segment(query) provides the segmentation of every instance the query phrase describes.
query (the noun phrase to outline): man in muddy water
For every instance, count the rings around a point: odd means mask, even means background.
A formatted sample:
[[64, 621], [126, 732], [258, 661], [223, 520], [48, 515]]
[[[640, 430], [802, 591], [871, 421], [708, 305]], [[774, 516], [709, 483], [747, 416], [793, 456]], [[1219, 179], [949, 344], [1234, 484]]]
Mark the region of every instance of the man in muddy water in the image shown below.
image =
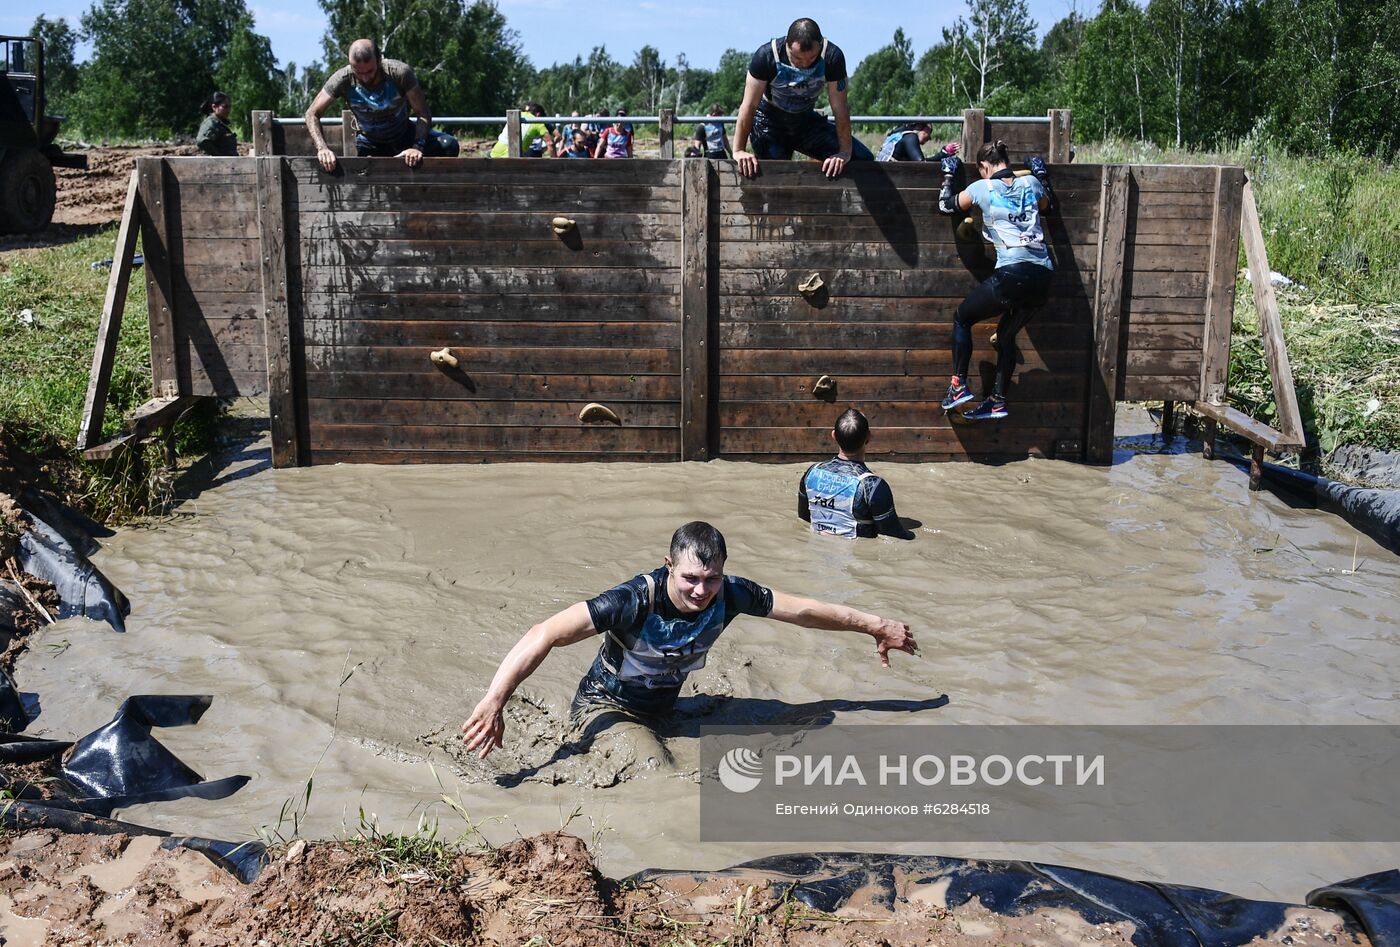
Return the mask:
[[884, 480], [869, 470], [864, 461], [865, 451], [871, 437], [868, 419], [853, 406], [838, 416], [831, 435], [839, 450], [834, 459], [810, 466], [798, 483], [798, 517], [811, 524], [813, 532], [847, 538], [886, 536], [908, 540], [914, 539], [916, 535], [904, 527], [896, 513], [891, 489]]
[[844, 606], [790, 595], [723, 572], [728, 554], [722, 534], [711, 524], [695, 521], [676, 530], [663, 565], [584, 602], [578, 602], [531, 628], [504, 658], [488, 690], [462, 727], [467, 750], [484, 758], [504, 741], [503, 712], [508, 699], [553, 649], [603, 635], [598, 654], [579, 685], [569, 712], [576, 732], [585, 740], [619, 720], [657, 722], [670, 714], [687, 676], [705, 665], [707, 654], [725, 628], [742, 613], [815, 629], [859, 632], [873, 636], [882, 666], [888, 667], [891, 650], [917, 655], [917, 646], [908, 625]]

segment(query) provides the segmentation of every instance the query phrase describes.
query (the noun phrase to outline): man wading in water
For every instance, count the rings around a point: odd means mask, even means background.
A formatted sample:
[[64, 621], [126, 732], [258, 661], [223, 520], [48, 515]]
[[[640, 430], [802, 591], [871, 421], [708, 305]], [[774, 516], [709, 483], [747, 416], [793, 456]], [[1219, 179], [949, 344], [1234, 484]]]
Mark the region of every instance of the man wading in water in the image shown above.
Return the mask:
[[846, 607], [769, 590], [745, 578], [724, 575], [727, 551], [722, 534], [708, 523], [690, 522], [676, 531], [663, 567], [640, 575], [588, 601], [576, 603], [531, 628], [505, 657], [487, 692], [462, 727], [467, 750], [484, 758], [503, 742], [503, 711], [509, 697], [555, 647], [573, 644], [600, 633], [604, 635], [597, 657], [580, 683], [570, 709], [571, 722], [585, 741], [618, 720], [656, 721], [670, 714], [687, 675], [704, 666], [708, 650], [738, 614], [754, 615], [809, 628], [860, 632], [873, 636], [882, 665], [889, 667], [889, 651], [918, 652], [908, 625]]

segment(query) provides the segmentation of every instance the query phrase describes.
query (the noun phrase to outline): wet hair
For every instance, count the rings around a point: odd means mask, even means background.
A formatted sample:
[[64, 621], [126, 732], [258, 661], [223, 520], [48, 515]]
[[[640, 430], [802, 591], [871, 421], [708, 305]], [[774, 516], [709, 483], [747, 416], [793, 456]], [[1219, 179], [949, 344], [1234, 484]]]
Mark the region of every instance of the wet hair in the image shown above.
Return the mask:
[[723, 115], [725, 111], [722, 105], [716, 103], [711, 105], [708, 111], [708, 116], [718, 116]]
[[843, 452], [851, 452], [861, 450], [869, 440], [870, 430], [867, 418], [858, 410], [853, 407], [844, 412], [837, 418], [833, 430], [838, 445]]
[[351, 62], [363, 64], [380, 61], [381, 54], [376, 42], [371, 39], [360, 39], [352, 42], [349, 48], [348, 55]]
[[994, 142], [987, 142], [980, 147], [976, 154], [976, 158], [979, 163], [986, 163], [990, 165], [1003, 164], [1009, 164], [1007, 147], [1004, 141], [999, 139]]
[[683, 555], [690, 552], [703, 566], [709, 566], [717, 562], [721, 564], [727, 559], [727, 550], [724, 538], [718, 529], [703, 521], [692, 521], [679, 528], [673, 535], [670, 546], [669, 556], [673, 566], [678, 566]]
[[524, 111], [534, 116], [542, 116], [546, 113], [544, 107], [539, 102], [530, 102], [525, 105]]
[[212, 114], [215, 107], [228, 104], [232, 101], [227, 94], [221, 91], [214, 91], [208, 98], [201, 108], [204, 114]]
[[788, 46], [797, 45], [801, 50], [806, 51], [813, 49], [822, 43], [823, 37], [820, 28], [816, 22], [809, 18], [801, 18], [796, 20], [789, 26], [785, 41]]

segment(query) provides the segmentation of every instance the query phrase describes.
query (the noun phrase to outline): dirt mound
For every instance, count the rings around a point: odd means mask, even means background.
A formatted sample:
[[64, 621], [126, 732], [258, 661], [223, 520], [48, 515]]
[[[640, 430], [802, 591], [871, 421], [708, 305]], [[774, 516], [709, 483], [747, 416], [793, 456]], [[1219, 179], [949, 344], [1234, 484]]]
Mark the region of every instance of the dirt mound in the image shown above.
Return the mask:
[[64, 226], [102, 225], [118, 222], [122, 214], [130, 175], [138, 156], [153, 155], [186, 156], [201, 153], [193, 145], [158, 144], [95, 147], [83, 152], [88, 158], [88, 170], [56, 169], [58, 195], [53, 221], [55, 225]]
[[[1129, 923], [1095, 925], [1066, 910], [1042, 910], [1016, 918], [997, 915], [973, 901], [950, 910], [937, 893], [898, 883], [908, 895], [889, 902], [854, 899], [833, 915], [813, 910], [787, 896], [789, 889], [762, 877], [682, 875], [626, 888], [601, 876], [581, 840], [559, 832], [536, 836], [485, 852], [461, 853], [436, 843], [394, 837], [308, 844], [300, 841], [275, 852], [271, 864], [253, 885], [240, 886], [202, 857], [185, 849], [163, 850], [155, 837], [73, 836], [42, 829], [0, 840], [0, 928], [9, 943], [183, 947], [354, 943], [410, 945], [472, 944], [639, 945], [686, 943], [841, 945], [863, 944], [980, 947], [991, 944], [1128, 944], [1135, 932]], [[1277, 931], [1252, 943], [1306, 946], [1365, 944], [1331, 912], [1295, 907]]]

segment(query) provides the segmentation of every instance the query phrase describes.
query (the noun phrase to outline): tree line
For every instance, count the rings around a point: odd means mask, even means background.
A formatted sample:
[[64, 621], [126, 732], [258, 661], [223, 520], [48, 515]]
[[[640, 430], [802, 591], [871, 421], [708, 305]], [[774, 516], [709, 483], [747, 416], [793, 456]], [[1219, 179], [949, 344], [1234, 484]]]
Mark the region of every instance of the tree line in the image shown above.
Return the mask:
[[[1400, 36], [1386, 5], [1347, 0], [1111, 0], [1105, 0], [1092, 17], [1073, 12], [1051, 26], [1040, 41], [1025, 0], [965, 0], [966, 12], [920, 55], [903, 29], [854, 67], [849, 96], [855, 114], [955, 114], [971, 106], [996, 114], [1042, 114], [1050, 107], [1071, 108], [1079, 140], [1123, 137], [1182, 147], [1211, 147], [1262, 133], [1293, 150], [1313, 152], [1340, 148], [1391, 156], [1400, 144]], [[713, 103], [733, 112], [742, 98], [749, 55], [765, 37], [755, 34], [749, 47], [726, 50], [713, 70], [692, 64], [683, 53], [669, 63], [650, 45], [621, 62], [599, 45], [567, 62], [536, 69], [518, 35], [491, 1], [319, 0], [327, 19], [321, 62], [279, 65], [243, 0], [95, 0], [77, 27], [41, 16], [33, 28], [45, 41], [51, 107], [89, 136], [164, 137], [192, 132], [202, 98], [216, 87], [231, 94], [243, 136], [252, 108], [299, 115], [355, 37], [375, 37], [386, 55], [412, 64], [436, 114], [500, 114], [529, 100], [559, 114], [626, 108], [634, 114], [655, 114], [661, 107], [698, 115]], [[91, 58], [75, 62], [78, 40], [92, 43]]]

